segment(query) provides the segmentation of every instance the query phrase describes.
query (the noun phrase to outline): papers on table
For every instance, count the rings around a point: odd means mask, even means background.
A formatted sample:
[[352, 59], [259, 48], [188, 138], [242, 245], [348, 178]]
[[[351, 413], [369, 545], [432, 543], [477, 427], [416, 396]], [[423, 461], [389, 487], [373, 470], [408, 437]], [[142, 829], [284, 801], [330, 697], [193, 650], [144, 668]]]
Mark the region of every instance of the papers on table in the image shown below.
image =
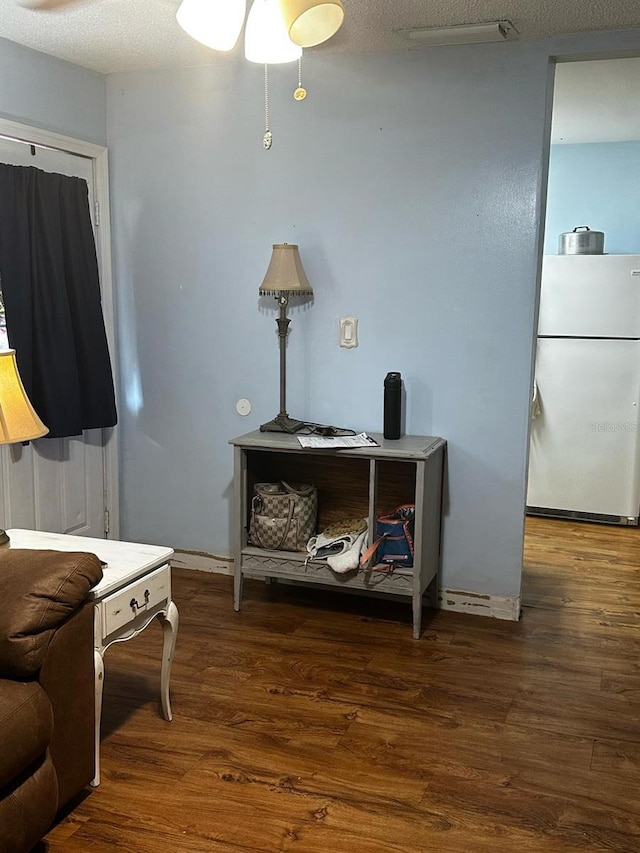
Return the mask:
[[351, 436], [330, 436], [330, 437], [311, 435], [304, 435], [298, 436], [298, 440], [303, 448], [318, 449], [337, 449], [379, 446], [375, 440], [369, 437], [365, 432]]

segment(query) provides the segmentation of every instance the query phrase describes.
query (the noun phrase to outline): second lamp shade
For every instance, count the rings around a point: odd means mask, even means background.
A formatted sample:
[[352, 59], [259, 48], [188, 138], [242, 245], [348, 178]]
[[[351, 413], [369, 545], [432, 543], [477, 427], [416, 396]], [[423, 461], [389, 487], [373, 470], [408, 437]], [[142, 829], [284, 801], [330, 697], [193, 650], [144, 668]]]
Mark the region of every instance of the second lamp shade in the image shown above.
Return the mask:
[[8, 349], [0, 353], [0, 444], [18, 443], [32, 440], [41, 437], [47, 433], [48, 429], [42, 422], [32, 406], [27, 396], [17, 369], [14, 349]]
[[344, 9], [341, 0], [280, 0], [280, 4], [290, 39], [296, 44], [304, 48], [315, 46], [331, 38], [340, 28], [344, 19]]
[[302, 265], [297, 244], [274, 244], [271, 258], [267, 272], [259, 291], [260, 296], [286, 293], [304, 295], [313, 295], [313, 290]]

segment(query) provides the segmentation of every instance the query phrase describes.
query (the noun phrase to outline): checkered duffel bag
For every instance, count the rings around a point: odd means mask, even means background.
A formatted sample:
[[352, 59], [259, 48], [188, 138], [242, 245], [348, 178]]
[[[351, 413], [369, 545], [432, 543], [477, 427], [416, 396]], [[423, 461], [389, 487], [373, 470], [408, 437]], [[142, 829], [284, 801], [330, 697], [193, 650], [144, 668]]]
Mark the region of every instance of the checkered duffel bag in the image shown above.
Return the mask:
[[267, 550], [305, 551], [309, 538], [316, 533], [317, 501], [317, 490], [313, 485], [291, 484], [281, 481], [274, 483], [257, 483], [254, 488], [250, 521], [249, 537], [252, 544]]

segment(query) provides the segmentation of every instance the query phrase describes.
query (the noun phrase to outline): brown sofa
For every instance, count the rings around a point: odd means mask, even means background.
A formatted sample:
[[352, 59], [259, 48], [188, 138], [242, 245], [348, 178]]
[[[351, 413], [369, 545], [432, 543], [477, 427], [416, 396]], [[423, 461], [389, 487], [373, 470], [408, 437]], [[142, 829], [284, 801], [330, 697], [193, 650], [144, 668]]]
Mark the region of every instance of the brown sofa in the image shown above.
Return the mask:
[[89, 591], [102, 577], [101, 563], [94, 554], [47, 551], [1, 549], [0, 554], [0, 853], [27, 853], [46, 832], [59, 810], [91, 781], [94, 771], [94, 712], [93, 607], [86, 601]]

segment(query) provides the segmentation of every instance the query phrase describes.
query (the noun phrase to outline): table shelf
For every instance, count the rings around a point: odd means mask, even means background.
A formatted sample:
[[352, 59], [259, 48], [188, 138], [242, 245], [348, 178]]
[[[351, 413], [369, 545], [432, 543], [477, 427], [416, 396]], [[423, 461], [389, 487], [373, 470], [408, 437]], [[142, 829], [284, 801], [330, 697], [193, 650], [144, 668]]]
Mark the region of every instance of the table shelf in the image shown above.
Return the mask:
[[[440, 556], [442, 485], [445, 440], [436, 437], [408, 436], [397, 441], [385, 441], [382, 436], [372, 434], [380, 446], [340, 450], [303, 450], [295, 436], [256, 431], [232, 440], [234, 447], [234, 607], [240, 610], [243, 577], [282, 578], [298, 582], [400, 596], [411, 599], [413, 611], [413, 636], [420, 636], [423, 597], [428, 588], [437, 584]], [[370, 531], [375, 530], [375, 518], [403, 504], [415, 504], [416, 510], [414, 567], [384, 571], [382, 566], [341, 574], [336, 573], [324, 562], [308, 561], [306, 552], [270, 551], [251, 546], [248, 539], [251, 499], [255, 483], [279, 481], [313, 483], [318, 491], [318, 531], [346, 516], [367, 518]]]

